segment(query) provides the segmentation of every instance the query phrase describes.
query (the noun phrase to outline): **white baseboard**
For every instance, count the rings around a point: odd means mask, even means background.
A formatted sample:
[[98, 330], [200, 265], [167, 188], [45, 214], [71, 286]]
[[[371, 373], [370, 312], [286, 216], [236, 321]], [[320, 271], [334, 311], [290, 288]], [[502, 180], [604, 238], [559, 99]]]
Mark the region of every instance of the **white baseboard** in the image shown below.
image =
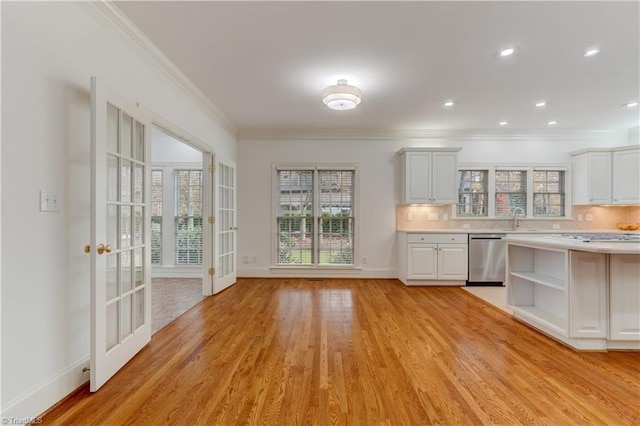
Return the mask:
[[318, 278], [362, 278], [395, 279], [397, 276], [397, 271], [389, 269], [333, 269], [325, 271], [321, 269], [307, 268], [294, 268], [290, 269], [270, 268], [262, 268], [258, 269], [238, 269], [238, 277], [251, 278], [282, 278], [303, 277], [307, 278], [311, 277]]
[[37, 423], [37, 417], [43, 413], [77, 389], [89, 380], [89, 371], [83, 372], [82, 370], [89, 367], [89, 359], [88, 357], [73, 365], [55, 377], [32, 390], [27, 392], [11, 401], [2, 407], [1, 412], [2, 424], [5, 420], [10, 425], [12, 419], [32, 419], [33, 423]]

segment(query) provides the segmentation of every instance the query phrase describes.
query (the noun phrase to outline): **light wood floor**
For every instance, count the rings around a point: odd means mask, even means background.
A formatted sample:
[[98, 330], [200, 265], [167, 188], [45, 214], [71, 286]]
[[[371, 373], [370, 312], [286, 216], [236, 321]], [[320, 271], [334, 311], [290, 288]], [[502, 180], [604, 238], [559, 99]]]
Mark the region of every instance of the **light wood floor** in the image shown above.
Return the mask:
[[121, 425], [348, 424], [352, 425], [499, 424], [605, 424], [609, 425], [640, 424], [640, 354], [627, 352], [576, 352], [512, 319], [509, 315], [459, 288], [407, 288], [395, 280], [367, 280], [239, 279], [237, 284], [218, 295], [204, 300], [177, 320], [154, 335], [150, 344], [93, 396], [85, 388], [48, 413], [43, 420], [46, 425]]

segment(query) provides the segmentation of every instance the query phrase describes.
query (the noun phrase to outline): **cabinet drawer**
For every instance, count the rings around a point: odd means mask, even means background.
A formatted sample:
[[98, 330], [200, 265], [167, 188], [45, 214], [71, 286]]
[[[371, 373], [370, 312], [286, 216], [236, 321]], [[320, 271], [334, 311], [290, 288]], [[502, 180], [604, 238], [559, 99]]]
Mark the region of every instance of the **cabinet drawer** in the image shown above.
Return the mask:
[[443, 234], [423, 233], [419, 234], [407, 234], [407, 243], [437, 243], [468, 243], [468, 234]]

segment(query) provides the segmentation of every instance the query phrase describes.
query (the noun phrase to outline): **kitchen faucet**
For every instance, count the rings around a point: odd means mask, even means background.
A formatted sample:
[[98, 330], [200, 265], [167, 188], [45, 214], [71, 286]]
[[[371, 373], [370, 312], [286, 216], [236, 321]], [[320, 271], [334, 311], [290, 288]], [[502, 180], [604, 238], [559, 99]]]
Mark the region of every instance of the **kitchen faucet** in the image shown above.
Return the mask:
[[519, 228], [518, 216], [518, 212], [519, 213], [523, 216], [524, 216], [524, 212], [523, 208], [519, 207], [515, 207], [513, 210], [513, 215], [512, 230], [518, 230], [516, 229]]

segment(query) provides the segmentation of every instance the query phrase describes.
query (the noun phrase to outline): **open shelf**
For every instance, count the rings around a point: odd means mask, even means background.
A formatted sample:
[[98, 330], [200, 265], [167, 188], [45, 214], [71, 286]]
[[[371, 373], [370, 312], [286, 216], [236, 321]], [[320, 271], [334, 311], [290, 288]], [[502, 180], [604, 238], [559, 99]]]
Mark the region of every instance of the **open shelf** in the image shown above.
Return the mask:
[[564, 280], [551, 276], [544, 274], [533, 272], [515, 272], [511, 271], [509, 275], [519, 278], [555, 289], [563, 291], [565, 290], [564, 285]]
[[565, 334], [566, 330], [564, 326], [565, 320], [558, 316], [534, 306], [513, 306], [514, 312], [516, 311], [521, 313], [539, 322], [542, 322], [549, 327], [555, 329], [557, 332]]

